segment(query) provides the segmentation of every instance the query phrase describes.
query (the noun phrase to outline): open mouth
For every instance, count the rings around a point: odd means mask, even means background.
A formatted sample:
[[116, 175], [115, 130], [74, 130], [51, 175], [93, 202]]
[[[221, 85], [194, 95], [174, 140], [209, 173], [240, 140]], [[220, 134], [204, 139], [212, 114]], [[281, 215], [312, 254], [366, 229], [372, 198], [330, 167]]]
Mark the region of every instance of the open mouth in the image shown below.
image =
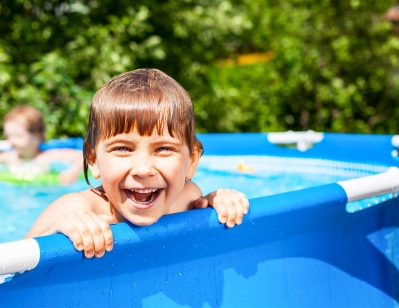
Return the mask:
[[161, 189], [126, 189], [125, 192], [128, 198], [134, 202], [134, 203], [145, 206], [149, 206], [152, 205], [159, 195], [161, 191]]

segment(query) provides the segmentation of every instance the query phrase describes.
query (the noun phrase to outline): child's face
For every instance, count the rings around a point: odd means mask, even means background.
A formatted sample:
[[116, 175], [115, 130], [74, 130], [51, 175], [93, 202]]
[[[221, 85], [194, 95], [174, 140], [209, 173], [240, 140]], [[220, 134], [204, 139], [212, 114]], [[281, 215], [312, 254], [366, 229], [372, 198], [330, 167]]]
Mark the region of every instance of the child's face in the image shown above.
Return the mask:
[[18, 121], [8, 121], [4, 123], [4, 131], [6, 138], [16, 152], [18, 153], [19, 157], [27, 159], [32, 159], [38, 154], [40, 142], [40, 138], [34, 134], [30, 133], [25, 127], [22, 122]]
[[194, 153], [190, 156], [188, 147], [178, 139], [170, 136], [165, 127], [162, 135], [140, 136], [136, 130], [131, 133], [117, 135], [106, 140], [102, 140], [97, 144], [95, 154], [95, 161], [88, 164], [94, 177], [100, 177], [105, 191], [110, 201], [118, 212], [127, 220], [137, 225], [149, 225], [155, 222], [162, 216], [167, 213], [170, 207], [184, 188], [186, 176], [190, 178], [194, 175], [200, 156]]

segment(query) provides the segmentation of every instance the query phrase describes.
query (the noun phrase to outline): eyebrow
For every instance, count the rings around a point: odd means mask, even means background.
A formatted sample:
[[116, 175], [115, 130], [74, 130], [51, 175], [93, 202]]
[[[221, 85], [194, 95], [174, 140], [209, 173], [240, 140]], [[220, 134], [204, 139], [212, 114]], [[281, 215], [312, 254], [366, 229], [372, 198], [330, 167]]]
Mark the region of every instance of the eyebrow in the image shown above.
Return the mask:
[[[151, 143], [158, 144], [167, 144], [182, 145], [185, 143], [178, 138], [161, 136], [158, 137], [163, 138], [159, 140], [155, 140], [155, 141]], [[112, 139], [115, 137], [112, 137], [104, 141], [104, 145], [106, 146], [110, 146], [114, 144], [123, 143], [132, 142], [130, 138], [129, 137], [123, 138], [117, 137], [119, 138]]]

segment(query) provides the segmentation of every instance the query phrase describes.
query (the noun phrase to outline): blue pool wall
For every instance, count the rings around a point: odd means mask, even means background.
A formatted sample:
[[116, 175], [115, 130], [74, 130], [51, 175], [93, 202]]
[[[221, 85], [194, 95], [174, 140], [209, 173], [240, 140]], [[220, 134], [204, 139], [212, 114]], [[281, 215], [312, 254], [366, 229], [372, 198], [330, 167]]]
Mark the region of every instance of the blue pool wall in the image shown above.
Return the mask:
[[[337, 183], [313, 188], [260, 198], [251, 200], [251, 208], [241, 226], [229, 229], [219, 224], [215, 212], [209, 208], [162, 217], [158, 223], [150, 227], [137, 227], [123, 222], [112, 227], [115, 238], [115, 249], [100, 259], [86, 259], [82, 254], [75, 251], [69, 240], [62, 235], [55, 235], [37, 238], [41, 251], [41, 263], [33, 270], [25, 273], [0, 286], [2, 302], [9, 306], [56, 306], [109, 307], [131, 306], [136, 307], [364, 307], [397, 307], [399, 300], [399, 265], [392, 250], [396, 249], [396, 258], [398, 253], [399, 204], [397, 199], [351, 214], [345, 211], [346, 196], [344, 190]], [[397, 241], [387, 248], [386, 237], [394, 241]]]
[[[125, 223], [112, 226], [115, 239], [115, 249], [100, 259], [87, 259], [73, 248], [69, 240], [60, 234], [37, 238], [41, 252], [38, 267], [0, 285], [2, 304], [18, 306], [22, 305], [52, 307], [56, 306], [146, 307], [399, 307], [399, 200], [395, 198], [372, 207], [353, 213], [346, 212], [347, 195], [340, 185], [333, 183], [326, 185], [249, 200], [251, 207], [241, 226], [229, 229], [218, 223], [216, 212], [209, 208], [165, 216], [152, 226], [140, 227]], [[286, 156], [294, 152], [303, 157], [351, 161], [352, 157], [358, 157], [356, 161], [389, 165], [398, 164], [391, 154], [390, 136], [368, 137], [364, 144], [352, 147], [359, 155], [343, 152], [334, 143], [341, 138], [325, 138], [306, 153], [265, 143], [263, 134], [228, 134], [227, 136], [201, 135], [207, 155], [265, 155]], [[378, 150], [389, 154], [374, 155]], [[267, 145], [271, 151], [264, 150]]]
[[395, 166], [399, 166], [399, 159], [392, 157], [392, 151], [396, 149], [392, 144], [392, 135], [351, 134], [325, 133], [323, 139], [304, 152], [293, 148], [274, 144], [269, 142], [267, 138], [267, 133], [220, 133], [218, 134], [199, 134], [198, 137], [202, 142], [205, 150], [205, 155], [262, 155], [284, 157], [288, 157], [321, 159], [325, 159], [348, 162], [375, 164], [381, 164]]

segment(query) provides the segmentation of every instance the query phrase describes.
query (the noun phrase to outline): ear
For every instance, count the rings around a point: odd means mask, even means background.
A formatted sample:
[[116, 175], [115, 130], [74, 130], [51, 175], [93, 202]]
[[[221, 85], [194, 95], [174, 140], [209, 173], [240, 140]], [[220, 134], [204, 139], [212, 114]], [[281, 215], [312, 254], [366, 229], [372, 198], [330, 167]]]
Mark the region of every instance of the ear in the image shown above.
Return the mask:
[[202, 150], [197, 147], [194, 147], [193, 151], [190, 158], [190, 164], [186, 173], [186, 178], [191, 179], [193, 178], [197, 169], [202, 152]]
[[100, 171], [97, 163], [96, 158], [94, 153], [91, 153], [87, 159], [88, 165], [88, 166], [90, 170], [91, 174], [95, 179], [99, 179], [100, 177]]

